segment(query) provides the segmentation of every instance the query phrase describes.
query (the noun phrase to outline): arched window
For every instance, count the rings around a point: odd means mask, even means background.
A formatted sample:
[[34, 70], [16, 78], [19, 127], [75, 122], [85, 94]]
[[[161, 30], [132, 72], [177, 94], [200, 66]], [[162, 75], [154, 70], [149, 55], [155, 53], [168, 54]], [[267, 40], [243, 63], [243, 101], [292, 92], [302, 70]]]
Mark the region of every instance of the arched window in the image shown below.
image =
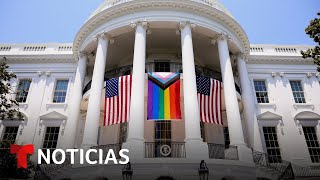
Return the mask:
[[126, 121], [125, 123], [121, 123], [120, 126], [119, 140], [119, 144], [124, 144], [122, 143], [126, 142], [127, 136], [127, 132], [128, 124]]

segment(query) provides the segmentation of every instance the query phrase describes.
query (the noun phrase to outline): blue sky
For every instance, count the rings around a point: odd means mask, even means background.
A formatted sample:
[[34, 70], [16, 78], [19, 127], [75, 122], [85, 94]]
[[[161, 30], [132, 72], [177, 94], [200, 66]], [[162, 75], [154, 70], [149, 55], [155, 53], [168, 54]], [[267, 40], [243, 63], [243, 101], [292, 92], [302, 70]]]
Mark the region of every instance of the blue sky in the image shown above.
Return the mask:
[[[104, 0], [0, 0], [0, 25], [0, 43], [36, 43], [59, 42], [72, 42], [77, 32], [88, 17], [99, 5]], [[305, 44], [314, 45], [313, 41], [304, 33], [304, 29], [308, 24], [310, 20], [316, 17], [316, 13], [320, 10], [320, 4], [319, 0], [220, 0], [230, 11], [237, 20], [242, 26], [246, 32], [251, 43], [268, 44]]]

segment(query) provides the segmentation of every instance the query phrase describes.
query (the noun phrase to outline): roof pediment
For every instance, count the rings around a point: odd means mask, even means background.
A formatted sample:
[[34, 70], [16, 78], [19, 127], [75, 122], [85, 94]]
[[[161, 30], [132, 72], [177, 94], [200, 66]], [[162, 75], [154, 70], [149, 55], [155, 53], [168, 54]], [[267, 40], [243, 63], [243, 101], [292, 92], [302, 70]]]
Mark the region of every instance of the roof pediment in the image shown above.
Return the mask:
[[305, 111], [303, 112], [301, 112], [296, 115], [294, 119], [297, 120], [320, 120], [320, 115], [317, 114], [313, 112]]
[[271, 112], [267, 111], [267, 112], [261, 114], [257, 116], [257, 119], [260, 120], [281, 120], [282, 118], [282, 116], [275, 114]]
[[41, 120], [66, 120], [67, 118], [68, 117], [64, 115], [55, 111], [48, 113], [41, 116], [40, 117]]

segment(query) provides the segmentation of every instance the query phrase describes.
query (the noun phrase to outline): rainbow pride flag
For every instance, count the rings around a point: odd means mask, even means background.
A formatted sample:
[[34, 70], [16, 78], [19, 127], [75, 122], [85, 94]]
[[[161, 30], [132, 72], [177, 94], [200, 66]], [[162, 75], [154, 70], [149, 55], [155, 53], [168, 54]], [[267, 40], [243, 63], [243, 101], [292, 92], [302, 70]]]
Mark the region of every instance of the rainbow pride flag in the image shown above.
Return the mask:
[[148, 113], [147, 120], [181, 120], [180, 95], [180, 73], [163, 73], [156, 72], [148, 74]]

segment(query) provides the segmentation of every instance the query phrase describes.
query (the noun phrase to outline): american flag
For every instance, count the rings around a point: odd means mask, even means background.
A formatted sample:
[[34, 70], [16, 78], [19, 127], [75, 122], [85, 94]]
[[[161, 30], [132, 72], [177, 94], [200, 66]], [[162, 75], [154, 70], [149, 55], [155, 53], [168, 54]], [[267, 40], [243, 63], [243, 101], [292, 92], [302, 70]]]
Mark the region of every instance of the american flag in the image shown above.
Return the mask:
[[130, 101], [131, 97], [132, 75], [128, 75], [126, 76], [122, 76], [118, 78], [114, 78], [107, 81], [106, 82], [105, 111], [104, 126], [108, 126], [121, 123], [128, 122], [129, 118]]
[[210, 123], [223, 125], [222, 117], [221, 92], [221, 87], [222, 83], [220, 81], [213, 79], [205, 77], [198, 76], [197, 79], [197, 86], [198, 98], [200, 113], [200, 118], [201, 122], [205, 122]]

